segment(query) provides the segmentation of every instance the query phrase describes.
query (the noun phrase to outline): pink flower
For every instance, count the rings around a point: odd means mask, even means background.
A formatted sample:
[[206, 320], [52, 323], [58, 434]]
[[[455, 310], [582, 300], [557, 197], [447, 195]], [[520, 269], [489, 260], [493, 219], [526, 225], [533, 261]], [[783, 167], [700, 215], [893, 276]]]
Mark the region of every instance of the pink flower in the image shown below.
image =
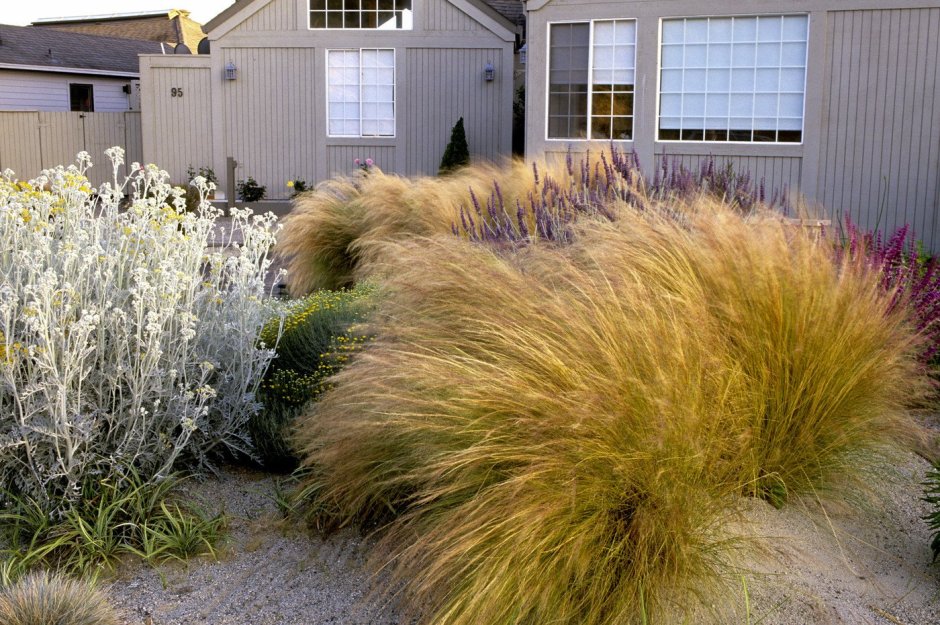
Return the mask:
[[369, 167], [373, 166], [374, 162], [373, 159], [369, 158], [367, 158], [365, 162], [368, 167]]
[[359, 166], [361, 162], [359, 158], [355, 158], [357, 159], [354, 159], [354, 164], [357, 166]]

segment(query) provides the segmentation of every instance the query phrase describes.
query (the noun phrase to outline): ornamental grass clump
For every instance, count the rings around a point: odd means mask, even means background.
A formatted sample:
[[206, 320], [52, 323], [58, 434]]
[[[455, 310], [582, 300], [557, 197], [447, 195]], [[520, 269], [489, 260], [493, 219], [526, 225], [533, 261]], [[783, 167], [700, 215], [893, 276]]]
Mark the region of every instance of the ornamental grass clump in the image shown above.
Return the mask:
[[481, 164], [460, 168], [442, 177], [408, 179], [374, 170], [352, 178], [338, 178], [326, 182], [297, 202], [279, 241], [279, 252], [288, 260], [290, 292], [298, 296], [319, 288], [333, 289], [351, 286], [357, 279], [369, 276], [380, 255], [381, 241], [448, 234], [500, 247], [525, 245], [533, 241], [570, 242], [580, 219], [614, 219], [618, 216], [608, 208], [620, 202], [645, 211], [648, 204], [669, 201], [688, 201], [704, 193], [746, 214], [763, 205], [788, 210], [790, 202], [784, 193], [766, 197], [763, 182], [706, 158], [695, 171], [676, 160], [663, 159], [651, 178], [643, 174], [636, 153], [625, 153], [612, 147], [609, 152], [585, 153], [577, 163], [573, 155], [552, 164], [528, 164], [518, 160], [499, 165]]
[[376, 168], [360, 172], [352, 178], [335, 178], [320, 184], [313, 191], [297, 199], [291, 214], [286, 218], [284, 231], [278, 238], [278, 251], [287, 261], [289, 289], [295, 295], [302, 295], [318, 289], [338, 289], [350, 287], [359, 279], [367, 276], [383, 241], [408, 237], [445, 235], [452, 232], [462, 204], [470, 205], [470, 192], [485, 198], [491, 193], [495, 179], [509, 195], [523, 194], [531, 186], [532, 170], [516, 163], [508, 170], [486, 164], [462, 169], [446, 177], [409, 179], [385, 173]]
[[925, 383], [915, 358], [917, 340], [867, 267], [852, 263], [833, 265], [829, 245], [767, 213], [743, 216], [736, 209], [702, 198], [685, 205], [650, 206], [641, 213], [625, 202], [609, 204], [617, 219], [584, 220], [569, 246], [539, 244], [500, 251], [457, 239], [426, 239], [389, 245], [384, 251], [382, 306], [373, 324], [376, 340], [332, 380], [335, 387], [310, 408], [299, 427], [318, 505], [329, 523], [383, 527], [378, 564], [389, 567], [426, 624], [547, 623], [597, 625], [638, 622], [677, 622], [703, 602], [721, 613], [739, 542], [730, 532], [740, 496], [758, 496], [780, 505], [793, 495], [824, 492], [878, 463], [876, 452], [909, 433], [904, 404], [923, 393]]
[[[166, 171], [133, 163], [126, 181], [117, 180], [124, 152], [117, 148], [108, 151], [114, 166], [114, 182], [92, 190], [84, 174], [91, 160], [82, 152], [77, 165], [46, 170], [33, 181], [16, 181], [8, 170], [0, 179], [0, 437], [0, 479], [12, 495], [36, 499], [48, 513], [62, 514], [81, 496], [80, 485], [91, 476], [122, 482], [126, 467], [134, 467], [148, 482], [183, 466], [199, 470], [225, 453], [252, 453], [245, 423], [258, 406], [254, 392], [274, 352], [257, 344], [258, 333], [271, 313], [265, 299], [265, 276], [271, 262], [268, 255], [277, 228], [273, 216], [252, 216], [248, 210], [233, 210], [229, 233], [241, 233], [242, 243], [219, 239], [219, 211], [204, 201], [196, 213], [184, 212], [183, 190], [170, 188]], [[199, 177], [194, 182], [204, 195], [211, 188]]]
[[718, 361], [695, 338], [708, 319], [655, 313], [665, 302], [641, 286], [632, 294], [544, 249], [538, 269], [507, 262], [482, 248], [454, 239], [396, 247], [397, 262], [384, 295], [376, 340], [334, 379], [335, 389], [323, 396], [301, 428], [310, 467], [323, 470], [320, 497], [336, 524], [380, 522], [394, 516], [385, 539], [399, 577], [414, 598], [433, 598], [426, 623], [592, 623], [625, 622], [646, 610], [667, 609], [678, 595], [710, 586], [723, 569], [722, 499], [732, 486], [709, 467], [730, 450], [711, 430], [721, 428], [727, 381], [716, 375]]
[[613, 256], [665, 297], [699, 297], [713, 323], [722, 329], [712, 350], [722, 358], [721, 369], [741, 382], [736, 388], [735, 463], [743, 491], [780, 505], [792, 494], [803, 494], [843, 485], [843, 481], [865, 479], [865, 473], [892, 444], [913, 442], [919, 430], [906, 411], [925, 397], [931, 385], [916, 358], [923, 343], [903, 309], [894, 305], [894, 294], [882, 288], [879, 272], [851, 257], [833, 264], [830, 242], [807, 230], [790, 225], [770, 212], [743, 217], [722, 204], [702, 199], [679, 211], [685, 218], [653, 220], [627, 211], [611, 227], [595, 226], [571, 249], [571, 255], [601, 264]]
[[267, 323], [260, 336], [262, 342], [276, 345], [276, 356], [264, 377], [258, 394], [263, 408], [253, 416], [249, 424], [258, 457], [267, 469], [292, 470], [299, 463], [290, 438], [293, 421], [305, 406], [329, 387], [328, 378], [340, 370], [352, 356], [364, 346], [368, 339], [359, 328], [373, 307], [372, 297], [375, 289], [368, 283], [361, 283], [351, 290], [339, 291], [320, 291], [288, 305], [283, 317], [279, 315]]
[[103, 594], [84, 581], [73, 580], [58, 574], [34, 573], [23, 578], [16, 583], [0, 590], [0, 623], [7, 625], [115, 625], [119, 622], [116, 614]]

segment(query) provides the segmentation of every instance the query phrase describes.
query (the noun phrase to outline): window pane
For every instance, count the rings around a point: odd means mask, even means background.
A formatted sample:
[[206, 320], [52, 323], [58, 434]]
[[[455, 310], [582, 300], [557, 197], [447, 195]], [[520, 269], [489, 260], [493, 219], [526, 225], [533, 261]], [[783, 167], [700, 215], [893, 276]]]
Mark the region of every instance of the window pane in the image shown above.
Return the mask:
[[549, 112], [548, 137], [553, 138], [582, 138], [586, 136], [587, 124], [587, 105], [589, 70], [590, 22], [567, 24], [554, 24], [550, 25], [549, 44], [549, 68]]
[[808, 16], [778, 16], [667, 19], [662, 22], [663, 43], [661, 52], [662, 64], [660, 80], [660, 140], [727, 141], [801, 141], [808, 24]]
[[394, 50], [363, 49], [359, 50], [329, 50], [327, 59], [328, 125], [330, 136], [390, 136], [394, 134]]
[[412, 11], [412, 0], [309, 0], [309, 24], [311, 29], [333, 28], [342, 29], [402, 29], [409, 30], [413, 28]]
[[803, 16], [785, 16], [783, 20], [782, 32], [784, 41], [797, 41], [804, 42], [807, 40], [808, 26], [808, 20]]
[[592, 139], [625, 140], [632, 138], [632, 116], [635, 64], [635, 22], [631, 20], [606, 20], [594, 22], [592, 83], [590, 135]]

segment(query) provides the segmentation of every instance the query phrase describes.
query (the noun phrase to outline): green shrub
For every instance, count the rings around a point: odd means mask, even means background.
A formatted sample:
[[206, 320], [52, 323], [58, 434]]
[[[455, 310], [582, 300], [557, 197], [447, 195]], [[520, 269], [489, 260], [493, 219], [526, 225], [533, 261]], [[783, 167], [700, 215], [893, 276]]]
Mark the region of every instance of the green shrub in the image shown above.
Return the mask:
[[463, 117], [460, 117], [452, 129], [451, 136], [443, 154], [439, 169], [439, 174], [445, 174], [453, 171], [470, 164], [470, 155], [464, 125]]
[[266, 187], [257, 183], [251, 176], [238, 182], [236, 187], [237, 195], [240, 201], [245, 202], [255, 202], [263, 200], [266, 195]]
[[118, 619], [105, 597], [86, 582], [72, 580], [57, 574], [33, 573], [6, 588], [0, 590], [0, 623], [7, 625], [117, 625]]
[[[328, 378], [340, 370], [351, 355], [361, 348], [366, 339], [358, 327], [369, 312], [374, 289], [366, 282], [348, 291], [320, 291], [292, 304], [283, 324], [283, 333], [276, 347], [277, 355], [262, 382], [259, 394], [263, 407], [252, 419], [249, 424], [256, 451], [265, 467], [278, 470], [289, 470], [295, 468], [298, 461], [290, 440], [290, 429], [295, 418], [307, 403], [315, 400], [328, 386]], [[261, 341], [276, 341], [281, 322], [279, 318], [271, 321], [261, 334]]]
[[909, 431], [904, 402], [921, 395], [926, 384], [913, 356], [916, 340], [870, 273], [854, 265], [833, 266], [828, 249], [776, 219], [758, 216], [746, 221], [726, 207], [701, 202], [665, 213], [627, 211], [612, 223], [585, 223], [571, 247], [534, 246], [502, 255], [459, 240], [425, 240], [387, 245], [382, 275], [388, 275], [370, 349], [334, 378], [334, 386], [306, 413], [298, 429], [312, 476], [306, 485], [331, 525], [388, 522], [379, 554], [393, 554], [390, 569], [429, 622], [451, 625], [522, 623], [605, 625], [657, 618], [676, 623], [698, 595], [712, 603], [724, 577], [735, 537], [726, 533], [737, 493], [771, 498], [820, 489], [864, 471], [865, 455]]

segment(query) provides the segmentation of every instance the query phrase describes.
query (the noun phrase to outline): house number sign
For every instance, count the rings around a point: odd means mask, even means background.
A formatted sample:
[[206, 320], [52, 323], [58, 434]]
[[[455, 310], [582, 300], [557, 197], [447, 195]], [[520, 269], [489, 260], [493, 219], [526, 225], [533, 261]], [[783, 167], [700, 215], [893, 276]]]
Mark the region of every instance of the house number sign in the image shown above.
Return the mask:
[[183, 97], [183, 88], [177, 87], [172, 87], [170, 90], [170, 95], [175, 98], [178, 97]]

